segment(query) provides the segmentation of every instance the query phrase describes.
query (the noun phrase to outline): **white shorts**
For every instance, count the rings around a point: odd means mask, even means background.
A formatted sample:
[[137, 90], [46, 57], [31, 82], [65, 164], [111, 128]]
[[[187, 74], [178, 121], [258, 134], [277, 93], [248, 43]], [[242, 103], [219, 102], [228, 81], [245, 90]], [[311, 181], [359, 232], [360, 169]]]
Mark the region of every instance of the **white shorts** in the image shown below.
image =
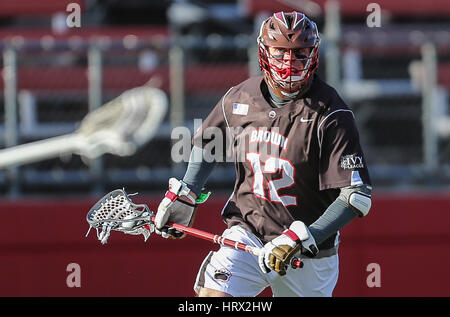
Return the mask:
[[[331, 297], [337, 281], [339, 272], [339, 261], [337, 251], [332, 255], [321, 257], [312, 259], [305, 257], [300, 257], [304, 263], [303, 269], [289, 269], [284, 277], [273, 271], [264, 274], [258, 266], [258, 260], [255, 255], [226, 246], [221, 246], [218, 251], [211, 251], [204, 260], [197, 275], [194, 287], [195, 292], [198, 293], [200, 287], [208, 288], [226, 293], [235, 297], [255, 297], [267, 287], [271, 287], [273, 296], [278, 297]], [[223, 237], [261, 248], [263, 246], [260, 240], [251, 233], [239, 226], [234, 226], [224, 231]], [[337, 250], [338, 236], [335, 248]]]

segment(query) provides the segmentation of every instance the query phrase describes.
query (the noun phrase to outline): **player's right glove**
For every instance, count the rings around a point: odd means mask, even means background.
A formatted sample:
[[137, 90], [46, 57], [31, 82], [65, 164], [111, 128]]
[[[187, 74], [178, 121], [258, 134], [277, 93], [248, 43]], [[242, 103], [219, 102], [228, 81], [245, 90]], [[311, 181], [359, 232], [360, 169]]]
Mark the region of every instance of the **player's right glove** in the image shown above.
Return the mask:
[[261, 269], [264, 273], [268, 273], [271, 270], [273, 270], [282, 276], [286, 274], [286, 271], [294, 255], [301, 252], [311, 257], [315, 256], [319, 251], [313, 237], [304, 223], [300, 221], [294, 221], [288, 229], [287, 229], [279, 236], [265, 244], [263, 250], [258, 258], [258, 262]]
[[175, 178], [169, 178], [169, 188], [159, 206], [155, 218], [155, 232], [165, 238], [177, 238], [175, 239], [183, 238], [185, 234], [165, 225], [169, 221], [184, 225], [185, 226], [192, 226], [194, 219], [197, 204], [204, 202], [208, 198], [209, 194], [202, 194], [201, 197], [196, 200], [187, 185], [182, 181]]

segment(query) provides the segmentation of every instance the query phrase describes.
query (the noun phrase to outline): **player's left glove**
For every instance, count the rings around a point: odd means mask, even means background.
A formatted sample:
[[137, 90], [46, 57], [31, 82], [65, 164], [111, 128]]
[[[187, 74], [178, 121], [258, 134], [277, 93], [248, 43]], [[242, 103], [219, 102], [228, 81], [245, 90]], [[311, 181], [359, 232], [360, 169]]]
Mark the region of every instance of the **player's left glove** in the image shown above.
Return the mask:
[[197, 205], [206, 201], [209, 196], [210, 192], [206, 194], [203, 193], [196, 199], [192, 196], [191, 191], [184, 182], [175, 178], [169, 178], [169, 188], [159, 206], [155, 218], [155, 232], [165, 238], [173, 238], [177, 239], [185, 237], [185, 234], [174, 229], [166, 226], [166, 222], [170, 221], [181, 224], [185, 226], [192, 226], [194, 219]]
[[264, 273], [268, 273], [271, 270], [273, 270], [282, 276], [286, 274], [286, 271], [294, 255], [301, 252], [306, 254], [311, 257], [315, 256], [319, 251], [313, 237], [304, 223], [300, 221], [294, 221], [289, 228], [286, 230], [279, 236], [265, 244], [263, 250], [258, 258], [258, 262], [261, 269]]
[[196, 207], [195, 200], [190, 194], [190, 190], [185, 183], [175, 178], [170, 178], [169, 183], [169, 188], [165, 195], [165, 196], [158, 206], [158, 210], [155, 217], [155, 232], [165, 238], [181, 238], [185, 236], [181, 232], [165, 227], [166, 222], [170, 220], [171, 221], [179, 223], [186, 226], [191, 226], [194, 219]]

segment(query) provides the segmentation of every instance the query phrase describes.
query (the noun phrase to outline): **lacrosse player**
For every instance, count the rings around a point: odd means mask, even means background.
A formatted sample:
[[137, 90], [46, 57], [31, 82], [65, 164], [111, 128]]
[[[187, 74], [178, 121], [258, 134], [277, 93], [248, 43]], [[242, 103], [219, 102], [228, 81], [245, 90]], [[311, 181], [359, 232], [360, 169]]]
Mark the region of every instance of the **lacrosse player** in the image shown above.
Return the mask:
[[[202, 189], [216, 163], [193, 158], [207, 156], [207, 146], [215, 139], [205, 137], [207, 129], [218, 129], [223, 132], [223, 144], [230, 144], [236, 170], [236, 180], [233, 193], [222, 210], [222, 217], [227, 225], [224, 237], [262, 248], [260, 257], [225, 246], [207, 255], [199, 270], [194, 287], [198, 296], [256, 296], [269, 286], [274, 296], [331, 296], [338, 279], [338, 258], [339, 230], [356, 218], [366, 216], [371, 208], [371, 183], [353, 113], [333, 88], [316, 75], [319, 59], [319, 34], [315, 23], [303, 14], [295, 12], [277, 12], [263, 22], [257, 39], [262, 76], [253, 77], [229, 89], [209, 115], [194, 136], [191, 157], [183, 180], [170, 179], [168, 191], [158, 207], [155, 223], [157, 233], [165, 237], [181, 238], [181, 233], [164, 225], [168, 220], [191, 226], [197, 205], [205, 200]], [[291, 268], [291, 261], [295, 256], [302, 259], [304, 267], [300, 269]]]

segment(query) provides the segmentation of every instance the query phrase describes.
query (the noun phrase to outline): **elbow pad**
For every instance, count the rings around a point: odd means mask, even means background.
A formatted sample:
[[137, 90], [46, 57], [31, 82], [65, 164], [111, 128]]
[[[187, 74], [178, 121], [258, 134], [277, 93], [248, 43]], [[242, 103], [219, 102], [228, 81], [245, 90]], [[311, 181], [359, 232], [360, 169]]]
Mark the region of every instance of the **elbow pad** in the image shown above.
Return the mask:
[[341, 194], [345, 197], [344, 201], [346, 201], [349, 206], [357, 213], [359, 217], [364, 217], [369, 213], [371, 206], [371, 195], [372, 187], [368, 185], [361, 185], [361, 186], [341, 188]]

